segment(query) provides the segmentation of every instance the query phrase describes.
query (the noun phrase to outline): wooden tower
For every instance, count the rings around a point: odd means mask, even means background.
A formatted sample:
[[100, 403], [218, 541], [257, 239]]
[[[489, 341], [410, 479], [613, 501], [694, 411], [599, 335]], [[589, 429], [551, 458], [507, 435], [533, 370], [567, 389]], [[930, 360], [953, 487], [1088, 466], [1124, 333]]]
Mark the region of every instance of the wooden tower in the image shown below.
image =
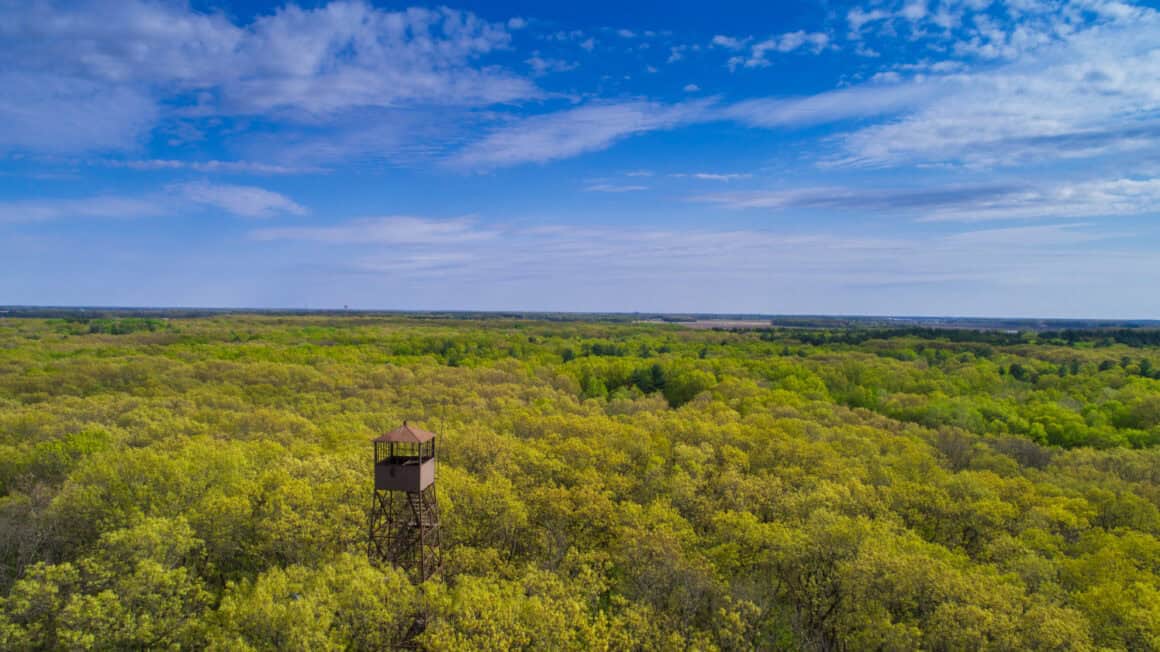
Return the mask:
[[409, 425], [405, 420], [402, 426], [374, 439], [374, 472], [375, 478], [374, 499], [370, 519], [370, 554], [373, 559], [393, 564], [409, 573], [416, 583], [424, 581], [440, 569], [439, 522], [435, 488], [435, 434]]

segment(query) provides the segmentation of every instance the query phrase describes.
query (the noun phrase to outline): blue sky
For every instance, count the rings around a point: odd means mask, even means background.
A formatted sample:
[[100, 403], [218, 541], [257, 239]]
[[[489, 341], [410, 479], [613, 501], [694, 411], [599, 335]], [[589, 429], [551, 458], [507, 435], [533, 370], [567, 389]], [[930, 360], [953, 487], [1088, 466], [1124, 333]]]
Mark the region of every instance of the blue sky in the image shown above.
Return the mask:
[[1102, 0], [912, 0], [869, 2], [651, 2], [390, 4], [382, 2], [60, 2], [0, 0], [0, 289], [0, 304], [794, 313], [1155, 318], [1160, 316], [1160, 18], [1155, 5]]

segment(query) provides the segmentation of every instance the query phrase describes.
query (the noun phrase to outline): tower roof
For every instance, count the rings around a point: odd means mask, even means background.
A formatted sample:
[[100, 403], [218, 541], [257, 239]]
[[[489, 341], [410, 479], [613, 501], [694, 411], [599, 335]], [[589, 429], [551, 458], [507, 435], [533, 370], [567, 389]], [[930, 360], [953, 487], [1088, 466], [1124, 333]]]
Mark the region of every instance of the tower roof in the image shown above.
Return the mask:
[[374, 439], [373, 441], [380, 442], [405, 443], [422, 443], [430, 440], [434, 438], [435, 434], [425, 430], [409, 425], [404, 421], [403, 425]]

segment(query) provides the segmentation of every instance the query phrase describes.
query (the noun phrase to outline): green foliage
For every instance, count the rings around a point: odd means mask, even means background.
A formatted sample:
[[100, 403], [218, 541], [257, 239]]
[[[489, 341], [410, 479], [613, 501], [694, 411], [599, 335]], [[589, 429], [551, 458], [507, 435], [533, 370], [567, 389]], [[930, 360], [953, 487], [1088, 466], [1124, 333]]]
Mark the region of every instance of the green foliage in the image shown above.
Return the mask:
[[162, 649], [196, 645], [201, 640], [202, 618], [211, 598], [199, 576], [201, 545], [186, 522], [152, 518], [135, 527], [104, 534], [93, 554], [74, 563], [46, 564], [42, 562], [30, 567], [0, 604], [0, 641], [5, 649], [90, 649], [95, 647], [122, 649]]
[[94, 319], [88, 321], [88, 333], [104, 333], [116, 335], [121, 335], [141, 331], [153, 332], [167, 328], [167, 322], [160, 319], [144, 318], [123, 318], [121, 319]]
[[344, 554], [316, 567], [292, 566], [270, 568], [253, 580], [227, 584], [221, 604], [213, 615], [209, 650], [277, 650], [298, 651], [355, 649], [378, 650], [388, 648], [409, 626], [415, 609], [416, 590], [401, 571], [377, 569], [363, 556]]
[[[678, 325], [549, 321], [211, 315], [187, 319], [0, 320], [0, 649], [381, 650], [404, 637], [421, 613], [427, 625], [416, 641], [430, 650], [1160, 649], [1160, 392], [1154, 334], [1137, 330], [1028, 334], [911, 329], [704, 331]], [[444, 531], [444, 574], [417, 588], [398, 570], [371, 565], [364, 552], [371, 483], [368, 439], [408, 418], [440, 433], [438, 488]]]

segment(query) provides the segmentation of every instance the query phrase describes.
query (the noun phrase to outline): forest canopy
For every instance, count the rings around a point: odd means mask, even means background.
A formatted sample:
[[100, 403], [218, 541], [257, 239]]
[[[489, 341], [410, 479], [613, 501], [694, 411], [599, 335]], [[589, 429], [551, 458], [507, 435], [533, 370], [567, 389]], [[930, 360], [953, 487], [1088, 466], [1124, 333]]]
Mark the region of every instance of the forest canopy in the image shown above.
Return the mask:
[[[376, 650], [394, 643], [424, 613], [420, 647], [435, 650], [729, 650], [756, 649], [861, 650], [1160, 649], [1160, 341], [1154, 332], [1060, 330], [1041, 334], [919, 329], [813, 329], [695, 330], [680, 324], [347, 316], [210, 315], [198, 318], [0, 318], [0, 649]], [[367, 520], [373, 484], [370, 440], [408, 419], [440, 436], [437, 483], [443, 526], [443, 572], [421, 585], [366, 556]]]

